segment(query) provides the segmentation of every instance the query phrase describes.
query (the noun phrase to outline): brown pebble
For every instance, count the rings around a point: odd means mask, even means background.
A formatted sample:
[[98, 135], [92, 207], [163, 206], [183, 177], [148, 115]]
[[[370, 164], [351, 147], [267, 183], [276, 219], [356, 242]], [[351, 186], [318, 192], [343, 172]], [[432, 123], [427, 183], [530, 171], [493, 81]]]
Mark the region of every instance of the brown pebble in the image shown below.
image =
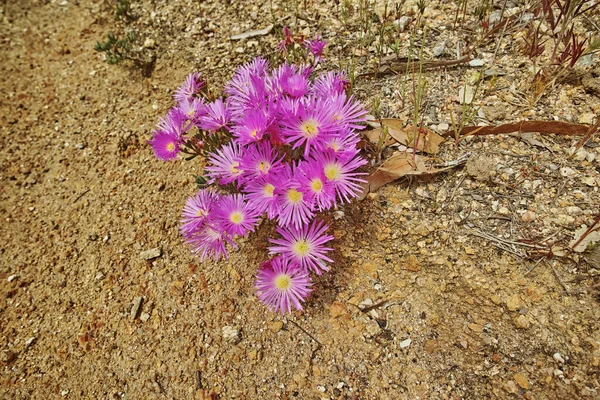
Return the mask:
[[281, 321], [274, 321], [269, 323], [268, 322], [268, 326], [269, 330], [275, 333], [279, 332], [283, 327], [283, 322]]
[[535, 220], [536, 218], [536, 214], [533, 212], [529, 210], [524, 213], [523, 214], [521, 218], [523, 222], [531, 222]]
[[517, 328], [522, 329], [527, 329], [530, 327], [530, 323], [528, 319], [523, 315], [519, 315], [514, 321]]
[[346, 307], [344, 303], [337, 301], [333, 303], [332, 304], [330, 308], [330, 313], [332, 318], [336, 318], [343, 315], [347, 315], [348, 313], [347, 307]]
[[480, 333], [483, 332], [483, 326], [480, 325], [475, 323], [472, 323], [467, 326], [472, 330], [472, 331]]
[[524, 375], [520, 373], [515, 373], [517, 374], [514, 374], [513, 378], [520, 387], [524, 389], [529, 389], [529, 383], [528, 379]]

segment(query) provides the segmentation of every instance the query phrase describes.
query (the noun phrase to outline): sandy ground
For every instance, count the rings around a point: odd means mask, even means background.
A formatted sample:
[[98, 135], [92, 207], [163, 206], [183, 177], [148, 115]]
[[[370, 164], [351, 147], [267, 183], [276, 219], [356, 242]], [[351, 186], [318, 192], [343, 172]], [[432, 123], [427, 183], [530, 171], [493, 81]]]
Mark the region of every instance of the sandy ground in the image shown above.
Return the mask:
[[[229, 41], [230, 34], [267, 26], [274, 19], [311, 35], [322, 33], [331, 43], [328, 54], [331, 67], [347, 65], [351, 58], [366, 72], [371, 62], [355, 49], [360, 34], [358, 11], [346, 23], [338, 5], [312, 1], [293, 3], [132, 1], [132, 22], [115, 22], [110, 1], [6, 1], [2, 4], [0, 108], [0, 243], [0, 397], [7, 399], [293, 398], [306, 399], [522, 398], [533, 399], [599, 398], [600, 346], [598, 290], [599, 255], [570, 254], [538, 262], [551, 246], [566, 248], [580, 225], [589, 224], [600, 209], [599, 137], [587, 143], [584, 157], [569, 159], [568, 150], [579, 138], [537, 134], [525, 139], [509, 135], [467, 139], [457, 145], [450, 139], [440, 147], [439, 158], [448, 161], [470, 151], [473, 155], [467, 165], [425, 180], [400, 180], [327, 217], [336, 238], [333, 271], [319, 278], [305, 311], [284, 317], [271, 313], [253, 295], [257, 264], [267, 256], [266, 239], [273, 229], [265, 225], [225, 261], [198, 263], [178, 234], [179, 213], [187, 197], [195, 191], [194, 176], [201, 168], [200, 161], [159, 163], [146, 143], [159, 118], [171, 105], [170, 94], [190, 71], [201, 70], [217, 91], [238, 64], [271, 50], [279, 38], [276, 33], [243, 41]], [[507, 72], [495, 86], [486, 87], [484, 105], [489, 122], [515, 121], [523, 118], [584, 122], [600, 112], [598, 95], [578, 81], [558, 85], [532, 109], [521, 106], [514, 87], [528, 74], [522, 58], [505, 37], [494, 66]], [[148, 77], [126, 64], [109, 66], [92, 47], [110, 31], [136, 29], [157, 60]], [[450, 122], [443, 101], [456, 105], [460, 85], [474, 70], [463, 67], [427, 72], [428, 100], [424, 123], [434, 130]], [[400, 77], [389, 76], [356, 80], [355, 93], [370, 108], [379, 96], [383, 116], [407, 117], [410, 113], [399, 105]], [[449, 29], [455, 6], [432, 3], [424, 16], [436, 33], [426, 42], [427, 56], [441, 37], [453, 41], [470, 33]], [[593, 84], [598, 75], [583, 65], [575, 71]], [[161, 256], [144, 261], [142, 251], [160, 247]], [[224, 340], [224, 332], [239, 331], [235, 341]], [[414, 7], [406, 5], [403, 11], [415, 21]], [[490, 56], [494, 43], [480, 53]]]

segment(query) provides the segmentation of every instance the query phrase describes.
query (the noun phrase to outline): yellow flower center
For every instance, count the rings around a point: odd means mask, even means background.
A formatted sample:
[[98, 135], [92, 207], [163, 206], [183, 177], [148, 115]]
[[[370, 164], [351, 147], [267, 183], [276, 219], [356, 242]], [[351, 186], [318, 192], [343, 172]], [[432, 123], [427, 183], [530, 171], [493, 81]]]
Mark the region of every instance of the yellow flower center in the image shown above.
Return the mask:
[[236, 211], [232, 213], [229, 218], [232, 223], [236, 224], [240, 224], [243, 220], [243, 216], [241, 212], [237, 211]]
[[187, 114], [191, 117], [192, 116], [195, 114], [195, 110], [194, 109], [190, 109]]
[[315, 137], [319, 132], [318, 127], [318, 123], [314, 119], [310, 119], [303, 122], [300, 127], [301, 132], [307, 137], [310, 138]]
[[271, 164], [265, 161], [263, 161], [259, 163], [258, 167], [261, 172], [265, 172], [265, 173], [269, 171]]
[[324, 170], [325, 176], [326, 176], [328, 180], [333, 181], [339, 179], [342, 173], [341, 168], [339, 164], [332, 163], [325, 166]]
[[206, 216], [207, 213], [206, 212], [204, 209], [198, 209], [196, 213], [197, 218], [198, 217], [202, 217]]
[[257, 134], [257, 130], [256, 129], [252, 131], [251, 130], [250, 136], [254, 138], [256, 138]]
[[303, 194], [295, 189], [293, 188], [287, 192], [287, 194], [288, 200], [293, 203], [297, 203], [301, 201], [303, 197]]
[[264, 192], [265, 196], [269, 197], [273, 197], [275, 186], [269, 183], [267, 183], [264, 188]]
[[172, 142], [171, 142], [167, 144], [167, 148], [166, 146], [168, 152], [173, 152], [175, 149], [175, 144]]
[[305, 256], [309, 253], [311, 249], [311, 245], [305, 240], [298, 240], [293, 246], [293, 250], [296, 255], [301, 257]]
[[291, 286], [291, 278], [289, 275], [285, 274], [281, 274], [276, 277], [274, 282], [276, 288], [282, 291], [287, 291]]
[[322, 190], [323, 186], [321, 179], [317, 178], [313, 180], [312, 180], [310, 185], [312, 190], [315, 192], [319, 192]]
[[230, 172], [234, 174], [236, 174], [240, 172], [239, 168], [238, 170], [239, 164], [238, 162], [234, 162], [230, 167]]
[[329, 146], [332, 149], [336, 152], [338, 152], [340, 148], [339, 144], [335, 142], [331, 142]]

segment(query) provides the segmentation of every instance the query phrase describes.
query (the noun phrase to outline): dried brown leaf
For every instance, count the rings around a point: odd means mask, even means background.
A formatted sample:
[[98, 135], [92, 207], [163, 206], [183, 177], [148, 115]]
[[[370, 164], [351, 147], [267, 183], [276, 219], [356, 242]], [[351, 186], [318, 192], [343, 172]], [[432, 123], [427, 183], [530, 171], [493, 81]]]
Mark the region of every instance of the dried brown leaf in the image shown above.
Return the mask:
[[382, 119], [381, 123], [382, 127], [386, 127], [390, 136], [394, 138], [399, 143], [405, 146], [413, 148], [414, 144], [415, 136], [417, 141], [417, 150], [431, 154], [435, 154], [437, 151], [439, 146], [445, 139], [431, 130], [423, 127], [416, 128], [412, 125], [403, 126], [403, 122], [398, 119]]
[[[470, 126], [464, 127], [461, 131], [461, 137], [472, 135], [480, 136], [484, 135], [505, 134], [521, 132], [537, 132], [545, 134], [580, 135], [585, 135], [589, 130], [588, 126], [563, 122], [557, 121], [537, 121], [524, 121], [496, 126]], [[442, 136], [455, 136], [455, 131], [447, 131]]]
[[[382, 128], [378, 128], [371, 130], [363, 131], [364, 136], [372, 143], [378, 145], [380, 144], [381, 136], [383, 132]], [[385, 138], [383, 145], [385, 147], [387, 147], [391, 145], [396, 143], [396, 141], [388, 134]]]

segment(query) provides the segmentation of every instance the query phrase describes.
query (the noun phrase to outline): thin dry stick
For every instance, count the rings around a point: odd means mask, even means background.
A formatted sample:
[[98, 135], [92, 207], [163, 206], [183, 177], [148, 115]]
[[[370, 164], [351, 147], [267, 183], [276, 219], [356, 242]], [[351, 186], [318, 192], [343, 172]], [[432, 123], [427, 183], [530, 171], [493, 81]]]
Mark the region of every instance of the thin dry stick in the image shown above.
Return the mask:
[[318, 344], [319, 348], [322, 347], [322, 344], [315, 338], [303, 328], [293, 320], [289, 320], [289, 322], [291, 322], [293, 324], [304, 333], [309, 337], [316, 343]]
[[571, 249], [575, 249], [590, 233], [600, 228], [600, 213], [596, 218], [594, 222], [580, 237], [571, 247]]
[[501, 239], [495, 237], [491, 235], [473, 230], [468, 230], [467, 233], [483, 238], [491, 242], [494, 246], [523, 258], [525, 257], [525, 255], [510, 247], [507, 242]]
[[575, 149], [573, 153], [569, 158], [570, 159], [574, 156], [583, 145], [597, 132], [600, 125], [600, 116], [597, 120], [596, 124], [590, 127], [588, 131], [582, 139], [576, 144]]
[[[588, 131], [588, 127], [584, 125], [555, 121], [543, 121], [538, 120], [534, 121], [523, 121], [495, 126], [469, 126], [462, 129], [461, 137], [472, 135], [481, 136], [486, 135], [505, 134], [527, 132], [537, 132], [549, 134], [576, 135], [585, 135]], [[455, 135], [455, 131], [447, 131], [441, 135], [446, 137]]]

